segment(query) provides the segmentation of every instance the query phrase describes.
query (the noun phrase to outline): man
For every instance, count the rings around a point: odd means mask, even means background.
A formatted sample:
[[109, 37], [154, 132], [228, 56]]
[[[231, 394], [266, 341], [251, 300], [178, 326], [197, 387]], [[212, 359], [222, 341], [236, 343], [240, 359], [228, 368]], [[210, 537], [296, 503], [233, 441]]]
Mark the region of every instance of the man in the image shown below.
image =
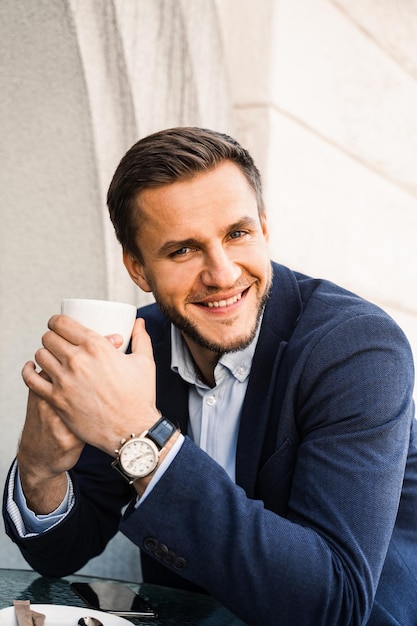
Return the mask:
[[[180, 128], [159, 132], [136, 143], [120, 162], [107, 195], [110, 213], [129, 274], [142, 290], [153, 293], [157, 304], [139, 310], [129, 355], [116, 351], [120, 336], [103, 338], [65, 316], [54, 316], [35, 356], [40, 372], [29, 362], [22, 373], [29, 390], [28, 409], [17, 456], [6, 490], [6, 529], [29, 563], [42, 574], [58, 576], [73, 572], [99, 552], [119, 529], [141, 549], [144, 578], [149, 582], [208, 591], [248, 623], [262, 625], [417, 624], [417, 558], [417, 461], [412, 397], [413, 367], [408, 341], [392, 320], [381, 310], [333, 284], [299, 274], [268, 260], [268, 230], [259, 174], [249, 154], [230, 137], [204, 129]], [[122, 520], [121, 508], [131, 502]]]

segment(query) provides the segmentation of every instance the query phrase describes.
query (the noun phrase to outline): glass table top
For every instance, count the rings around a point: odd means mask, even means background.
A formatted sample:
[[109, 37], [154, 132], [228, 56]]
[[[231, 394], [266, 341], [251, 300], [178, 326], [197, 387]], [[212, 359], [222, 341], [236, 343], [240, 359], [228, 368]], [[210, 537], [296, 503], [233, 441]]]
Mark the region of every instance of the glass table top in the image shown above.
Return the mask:
[[[243, 622], [233, 615], [215, 600], [209, 596], [143, 583], [139, 584], [121, 581], [150, 601], [158, 614], [158, 618], [126, 618], [134, 624], [153, 626], [243, 626]], [[0, 569], [0, 609], [12, 605], [14, 599], [28, 599], [35, 604], [49, 604], [75, 606], [84, 606], [83, 601], [70, 589], [70, 583], [76, 581], [90, 581], [103, 579], [78, 575], [74, 575], [63, 578], [46, 578], [30, 570]]]

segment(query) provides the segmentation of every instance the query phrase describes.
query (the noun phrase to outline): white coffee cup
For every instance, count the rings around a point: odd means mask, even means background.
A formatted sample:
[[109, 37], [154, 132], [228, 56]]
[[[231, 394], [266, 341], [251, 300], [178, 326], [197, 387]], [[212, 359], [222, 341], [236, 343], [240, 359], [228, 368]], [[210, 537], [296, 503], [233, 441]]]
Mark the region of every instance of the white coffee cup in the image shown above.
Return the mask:
[[61, 303], [61, 313], [70, 317], [87, 327], [104, 336], [115, 334], [120, 334], [123, 338], [123, 343], [118, 350], [125, 352], [128, 346], [131, 336], [137, 312], [136, 306], [119, 302], [89, 299], [64, 299]]

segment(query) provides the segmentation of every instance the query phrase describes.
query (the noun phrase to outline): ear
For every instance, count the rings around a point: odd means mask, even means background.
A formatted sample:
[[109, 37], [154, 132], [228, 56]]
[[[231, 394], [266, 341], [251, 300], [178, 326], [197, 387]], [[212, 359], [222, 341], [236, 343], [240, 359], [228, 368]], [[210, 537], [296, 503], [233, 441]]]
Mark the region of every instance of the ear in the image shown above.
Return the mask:
[[145, 274], [143, 265], [135, 258], [128, 253], [123, 250], [123, 262], [131, 278], [143, 291], [147, 292], [151, 292], [151, 288], [149, 284]]
[[267, 216], [265, 211], [264, 210], [261, 216], [261, 225], [263, 234], [267, 242], [269, 241], [269, 228], [267, 220]]

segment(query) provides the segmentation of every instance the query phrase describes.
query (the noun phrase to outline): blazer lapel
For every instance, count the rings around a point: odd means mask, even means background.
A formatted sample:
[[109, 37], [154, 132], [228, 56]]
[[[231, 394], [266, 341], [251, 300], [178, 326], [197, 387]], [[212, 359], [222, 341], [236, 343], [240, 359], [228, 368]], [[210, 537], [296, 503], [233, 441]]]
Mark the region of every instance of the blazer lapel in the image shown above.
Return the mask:
[[[277, 406], [277, 380], [279, 366], [286, 346], [301, 313], [302, 304], [296, 279], [293, 273], [285, 267], [273, 264], [273, 283], [269, 299], [264, 312], [259, 338], [252, 365], [248, 387], [242, 411], [237, 448], [236, 465], [236, 482], [244, 488], [249, 497], [254, 497], [256, 480], [266, 439], [271, 435], [268, 427], [272, 402], [274, 407], [274, 420], [272, 432], [276, 432], [277, 418], [275, 411]], [[275, 445], [273, 440], [270, 444]]]
[[182, 378], [171, 370], [171, 327], [170, 322], [158, 311], [155, 315], [155, 308], [153, 315], [147, 322], [146, 326], [153, 339], [153, 351], [156, 364], [156, 375], [157, 405], [162, 414], [169, 419], [180, 428], [183, 434], [187, 434], [188, 416], [188, 392], [189, 386]]
[[[158, 407], [162, 414], [178, 426], [183, 434], [187, 434], [188, 420], [188, 384], [177, 374], [171, 371], [170, 366], [171, 361], [170, 357], [160, 360], [158, 358], [158, 349], [154, 350], [155, 359], [158, 364], [157, 387]], [[160, 363], [164, 363], [163, 369]], [[165, 345], [162, 350], [165, 351]]]

